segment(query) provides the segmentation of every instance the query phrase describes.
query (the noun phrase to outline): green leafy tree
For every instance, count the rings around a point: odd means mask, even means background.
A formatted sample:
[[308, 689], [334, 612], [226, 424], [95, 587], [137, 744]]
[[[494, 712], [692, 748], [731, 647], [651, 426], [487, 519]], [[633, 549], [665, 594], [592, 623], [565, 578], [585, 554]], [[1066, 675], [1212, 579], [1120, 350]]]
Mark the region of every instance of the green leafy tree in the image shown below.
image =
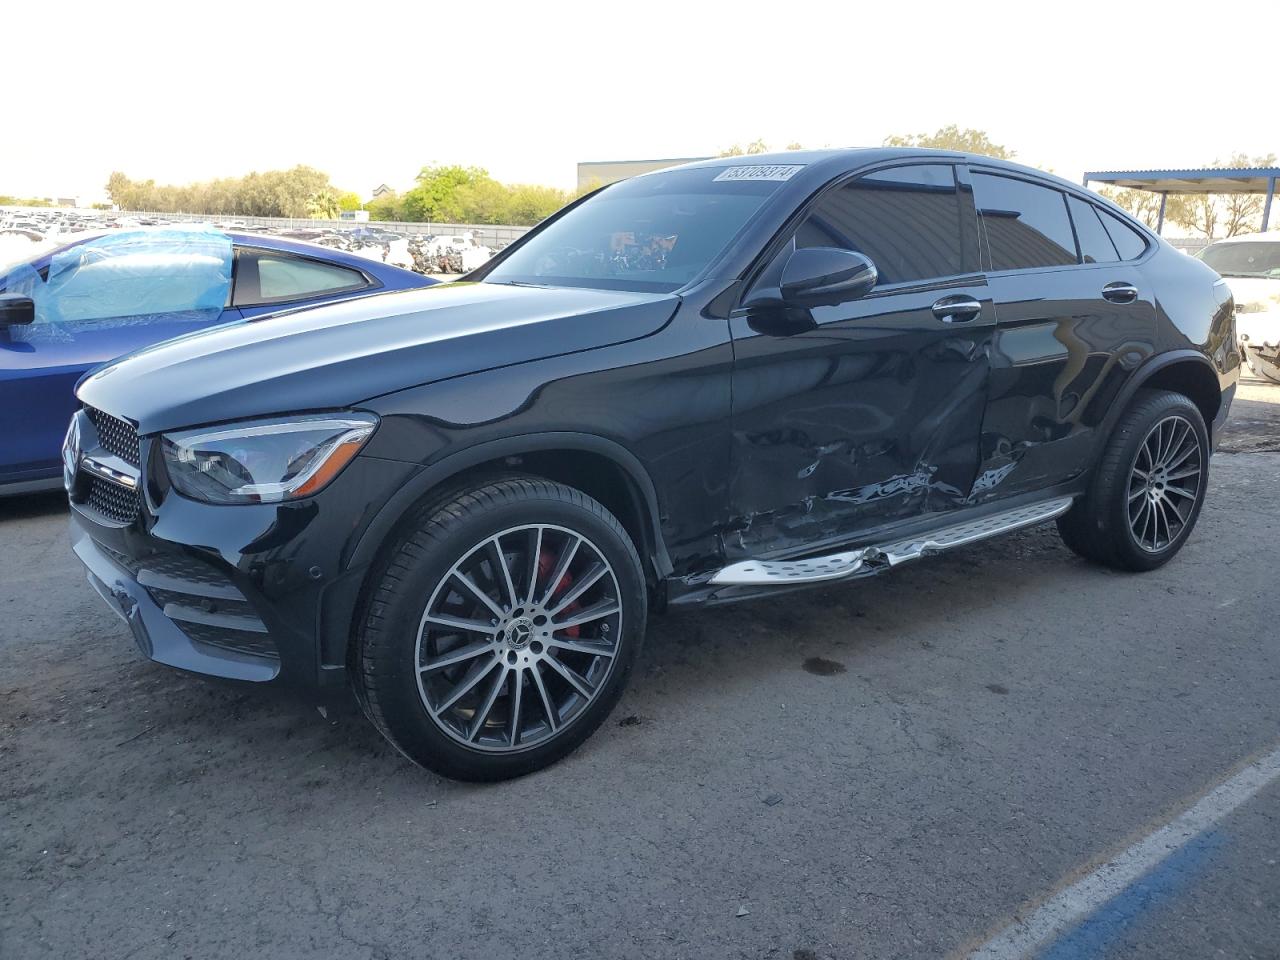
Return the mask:
[[308, 215], [315, 219], [337, 219], [341, 209], [339, 195], [331, 189], [327, 188], [319, 191], [308, 198], [307, 203]]
[[405, 219], [401, 207], [401, 199], [396, 193], [391, 192], [372, 199], [365, 204], [365, 209], [369, 211], [371, 221], [392, 221]]
[[416, 185], [404, 195], [402, 209], [406, 219], [416, 221], [458, 222], [460, 211], [457, 201], [457, 193], [460, 187], [490, 179], [487, 171], [482, 168], [450, 165], [423, 167], [416, 178]]
[[936, 149], [952, 150], [977, 154], [1010, 160], [1015, 155], [1013, 151], [1005, 146], [992, 141], [986, 131], [969, 128], [960, 129], [957, 124], [951, 124], [931, 134], [925, 133], [902, 135], [895, 135], [885, 138], [884, 145], [889, 146], [922, 147]]

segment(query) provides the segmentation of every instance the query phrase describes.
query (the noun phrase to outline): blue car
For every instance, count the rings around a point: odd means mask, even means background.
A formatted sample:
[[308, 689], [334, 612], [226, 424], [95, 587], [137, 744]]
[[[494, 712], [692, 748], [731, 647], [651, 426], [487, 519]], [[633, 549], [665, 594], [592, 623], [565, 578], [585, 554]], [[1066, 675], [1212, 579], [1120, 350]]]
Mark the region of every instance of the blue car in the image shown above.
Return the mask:
[[322, 246], [282, 238], [199, 228], [174, 227], [89, 234], [0, 274], [0, 495], [54, 488], [61, 482], [60, 447], [69, 421], [77, 406], [73, 391], [81, 377], [96, 366], [146, 346], [218, 324], [257, 318], [289, 308], [357, 297], [375, 292], [428, 286], [438, 282], [414, 272]]

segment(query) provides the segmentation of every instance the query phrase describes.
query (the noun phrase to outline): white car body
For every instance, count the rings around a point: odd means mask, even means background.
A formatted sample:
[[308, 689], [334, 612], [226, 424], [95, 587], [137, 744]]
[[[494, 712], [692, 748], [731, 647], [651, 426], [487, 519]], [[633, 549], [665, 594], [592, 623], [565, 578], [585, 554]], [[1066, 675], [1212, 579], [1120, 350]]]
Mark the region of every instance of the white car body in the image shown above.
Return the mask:
[[1231, 289], [1236, 305], [1236, 328], [1243, 355], [1255, 374], [1280, 381], [1280, 231], [1261, 234], [1243, 235], [1213, 243], [1197, 255], [1221, 274]]

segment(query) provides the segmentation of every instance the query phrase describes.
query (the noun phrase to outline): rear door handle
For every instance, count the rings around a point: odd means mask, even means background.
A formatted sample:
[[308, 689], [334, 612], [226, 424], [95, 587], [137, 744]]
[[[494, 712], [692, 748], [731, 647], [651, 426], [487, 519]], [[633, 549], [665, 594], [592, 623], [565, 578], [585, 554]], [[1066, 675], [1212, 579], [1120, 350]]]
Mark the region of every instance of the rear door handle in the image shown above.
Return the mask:
[[982, 306], [979, 301], [966, 295], [954, 295], [939, 299], [932, 306], [932, 312], [941, 322], [952, 323], [970, 322], [981, 314]]
[[1137, 287], [1130, 283], [1122, 281], [1117, 281], [1105, 285], [1102, 291], [1102, 297], [1113, 303], [1130, 303], [1136, 300], [1139, 294]]

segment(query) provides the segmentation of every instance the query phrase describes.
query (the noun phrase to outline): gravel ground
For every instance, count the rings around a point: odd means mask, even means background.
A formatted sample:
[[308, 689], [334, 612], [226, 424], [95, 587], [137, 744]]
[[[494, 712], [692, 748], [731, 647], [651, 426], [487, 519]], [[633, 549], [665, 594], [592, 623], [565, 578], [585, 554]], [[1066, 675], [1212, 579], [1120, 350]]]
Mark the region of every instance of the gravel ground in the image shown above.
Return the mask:
[[[612, 719], [575, 755], [548, 771], [502, 786], [453, 784], [408, 765], [356, 714], [334, 714], [187, 677], [142, 660], [125, 629], [86, 584], [67, 546], [65, 514], [58, 496], [0, 502], [0, 958], [398, 957], [931, 957], [960, 954], [1075, 874], [1159, 824], [1247, 758], [1275, 747], [1280, 716], [1280, 664], [1275, 597], [1280, 518], [1280, 386], [1243, 386], [1198, 529], [1178, 560], [1142, 577], [1091, 568], [1065, 550], [1050, 525], [909, 566], [890, 576], [763, 601], [655, 618], [632, 685]], [[1196, 866], [1129, 920], [1070, 956], [1273, 957], [1280, 938], [1279, 791], [1270, 788], [1226, 820]]]

